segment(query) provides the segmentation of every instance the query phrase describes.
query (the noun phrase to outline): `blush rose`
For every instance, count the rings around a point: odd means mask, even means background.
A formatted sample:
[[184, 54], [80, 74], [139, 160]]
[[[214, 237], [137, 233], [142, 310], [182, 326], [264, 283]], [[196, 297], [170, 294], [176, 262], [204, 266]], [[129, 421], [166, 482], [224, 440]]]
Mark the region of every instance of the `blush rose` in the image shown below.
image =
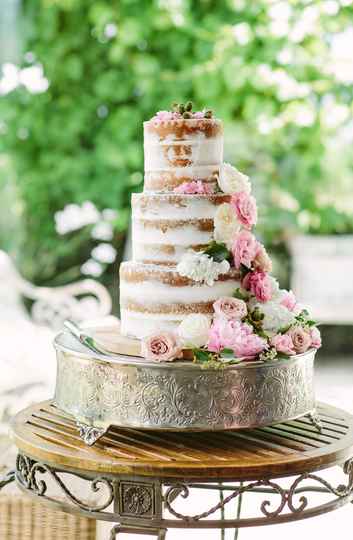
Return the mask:
[[240, 320], [244, 318], [247, 314], [247, 305], [243, 300], [231, 297], [220, 297], [213, 305], [214, 311], [216, 316], [220, 317], [224, 317], [229, 320], [232, 319]]
[[238, 221], [242, 224], [245, 228], [250, 229], [256, 224], [257, 220], [257, 209], [255, 197], [243, 191], [234, 194], [231, 198], [231, 204], [237, 216]]
[[312, 338], [310, 332], [300, 326], [294, 326], [286, 333], [291, 337], [293, 344], [295, 350], [298, 354], [306, 352], [312, 344]]
[[154, 334], [141, 341], [141, 355], [148, 360], [160, 362], [171, 361], [177, 358], [180, 358], [182, 354], [181, 346], [177, 338], [173, 333], [165, 332], [166, 333]]
[[241, 265], [251, 268], [252, 263], [256, 255], [258, 248], [258, 243], [255, 237], [248, 231], [243, 230], [237, 234], [234, 240], [232, 247], [232, 253], [233, 255], [235, 268], [239, 269]]
[[296, 354], [296, 350], [295, 350], [291, 336], [288, 334], [278, 334], [271, 339], [271, 344], [277, 351], [278, 352], [288, 355], [292, 355]]

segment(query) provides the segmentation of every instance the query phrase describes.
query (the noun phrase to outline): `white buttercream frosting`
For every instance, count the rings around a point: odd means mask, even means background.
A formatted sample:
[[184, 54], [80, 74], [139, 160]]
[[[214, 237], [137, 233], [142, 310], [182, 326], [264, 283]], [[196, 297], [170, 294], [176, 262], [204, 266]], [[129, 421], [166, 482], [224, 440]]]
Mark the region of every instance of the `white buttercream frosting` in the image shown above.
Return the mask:
[[[217, 210], [228, 197], [224, 194], [204, 195], [140, 193], [132, 196], [132, 233], [133, 259], [140, 262], [152, 261], [177, 263], [189, 248], [196, 246], [205, 246], [213, 240], [213, 220]], [[205, 220], [211, 221], [211, 226], [204, 227]]]

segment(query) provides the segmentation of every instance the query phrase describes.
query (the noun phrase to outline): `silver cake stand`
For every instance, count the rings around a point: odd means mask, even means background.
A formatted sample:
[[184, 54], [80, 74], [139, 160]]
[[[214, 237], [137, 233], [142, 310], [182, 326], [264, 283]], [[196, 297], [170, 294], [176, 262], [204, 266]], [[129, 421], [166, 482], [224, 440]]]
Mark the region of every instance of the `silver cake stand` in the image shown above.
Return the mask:
[[220, 369], [209, 368], [184, 360], [160, 364], [146, 361], [141, 357], [124, 354], [104, 354], [82, 344], [70, 332], [64, 331], [57, 336], [54, 343], [57, 355], [57, 375], [54, 401], [57, 407], [75, 418], [82, 438], [87, 445], [92, 445], [112, 426], [150, 430], [185, 431], [207, 431], [234, 430], [261, 427], [309, 415], [316, 427], [320, 429], [316, 414], [313, 377], [315, 349], [289, 359], [269, 362], [246, 362], [234, 365], [228, 365]]

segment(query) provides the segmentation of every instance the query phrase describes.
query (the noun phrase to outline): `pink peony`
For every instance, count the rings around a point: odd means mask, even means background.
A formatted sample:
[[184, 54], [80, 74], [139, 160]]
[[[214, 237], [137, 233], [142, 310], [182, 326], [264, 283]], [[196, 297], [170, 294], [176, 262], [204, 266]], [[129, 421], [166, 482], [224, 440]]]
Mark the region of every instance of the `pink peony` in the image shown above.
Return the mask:
[[194, 194], [209, 195], [214, 193], [214, 189], [212, 185], [205, 183], [200, 180], [196, 180], [198, 181], [185, 182], [178, 186], [172, 190], [176, 193], [185, 194]]
[[266, 340], [260, 337], [254, 333], [251, 334], [244, 337], [244, 338], [238, 346], [234, 348], [235, 354], [236, 352], [237, 357], [241, 357], [252, 358], [263, 351], [267, 348], [267, 344]]
[[237, 216], [238, 221], [242, 224], [245, 228], [250, 229], [256, 224], [257, 220], [257, 212], [256, 201], [254, 197], [244, 191], [234, 193], [231, 198], [231, 204], [235, 211]]
[[295, 348], [296, 353], [303, 353], [307, 351], [312, 344], [312, 340], [310, 332], [299, 326], [294, 326], [286, 333], [291, 337], [293, 344], [294, 350]]
[[163, 334], [154, 334], [141, 341], [141, 355], [148, 360], [151, 360], [159, 362], [170, 361], [180, 357], [182, 353], [181, 348], [176, 336], [168, 331]]
[[293, 312], [295, 309], [297, 305], [296, 297], [292, 291], [284, 291], [284, 294], [281, 300], [280, 304], [288, 309], [289, 311]]
[[232, 252], [234, 260], [234, 265], [238, 270], [242, 264], [250, 269], [255, 256], [258, 249], [258, 243], [255, 237], [248, 231], [243, 230], [236, 235], [232, 248]]
[[232, 319], [229, 320], [224, 317], [215, 319], [210, 329], [209, 340], [207, 346], [209, 351], [216, 352], [220, 352], [223, 348], [228, 348], [233, 350], [236, 357], [246, 357], [250, 358], [255, 356], [264, 350], [267, 346], [267, 341], [254, 334], [251, 326], [245, 323]]
[[292, 355], [296, 354], [291, 336], [288, 334], [279, 334], [274, 336], [271, 340], [271, 345], [279, 352], [288, 355]]
[[235, 319], [240, 320], [244, 318], [247, 314], [247, 308], [246, 304], [243, 300], [231, 297], [220, 297], [213, 305], [214, 311], [217, 316], [222, 316], [228, 319]]
[[247, 273], [243, 280], [242, 285], [244, 289], [248, 290], [256, 297], [258, 301], [263, 302], [268, 302], [272, 297], [272, 287], [270, 279], [268, 274], [260, 270], [255, 270], [255, 271]]
[[263, 245], [258, 242], [258, 247], [253, 263], [254, 268], [257, 269], [261, 270], [264, 272], [271, 272], [272, 270], [272, 262], [266, 250]]
[[239, 321], [233, 320], [229, 320], [225, 318], [216, 318], [211, 326], [209, 334], [209, 339], [207, 345], [208, 350], [214, 352], [218, 352], [224, 348], [232, 348], [235, 333], [238, 331]]
[[317, 327], [313, 327], [311, 330], [310, 334], [311, 336], [311, 346], [316, 349], [320, 348], [322, 344], [320, 331], [319, 330]]

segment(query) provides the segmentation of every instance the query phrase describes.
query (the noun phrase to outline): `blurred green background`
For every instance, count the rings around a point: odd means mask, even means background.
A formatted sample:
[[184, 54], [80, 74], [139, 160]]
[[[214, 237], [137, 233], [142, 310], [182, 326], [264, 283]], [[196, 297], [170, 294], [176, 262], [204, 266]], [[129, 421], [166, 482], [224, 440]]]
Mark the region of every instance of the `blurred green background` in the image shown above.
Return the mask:
[[351, 187], [353, 179], [352, 125], [353, 40], [351, 0], [296, 0], [276, 1], [216, 0], [37, 0], [3, 0], [0, 30], [0, 60], [2, 67], [0, 82], [0, 247], [11, 253], [23, 274], [37, 284], [56, 285], [76, 280], [85, 275], [94, 276], [110, 286], [116, 278], [116, 265], [122, 257], [129, 220], [130, 193], [142, 188], [143, 174], [142, 122], [159, 110], [169, 108], [171, 102], [192, 99], [197, 108], [210, 107], [225, 121], [225, 159], [252, 177], [261, 213], [258, 231], [277, 258], [277, 272], [284, 282], [288, 279], [285, 239], [299, 231], [320, 234], [353, 233], [353, 206]]

